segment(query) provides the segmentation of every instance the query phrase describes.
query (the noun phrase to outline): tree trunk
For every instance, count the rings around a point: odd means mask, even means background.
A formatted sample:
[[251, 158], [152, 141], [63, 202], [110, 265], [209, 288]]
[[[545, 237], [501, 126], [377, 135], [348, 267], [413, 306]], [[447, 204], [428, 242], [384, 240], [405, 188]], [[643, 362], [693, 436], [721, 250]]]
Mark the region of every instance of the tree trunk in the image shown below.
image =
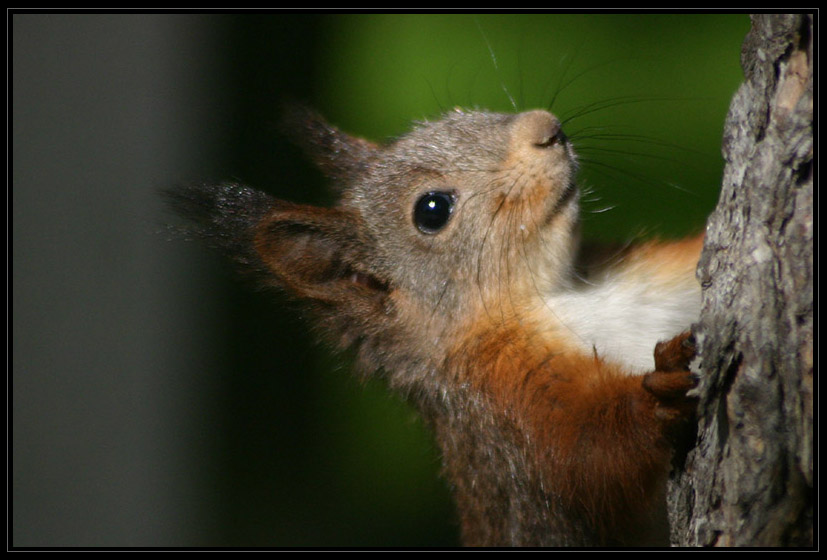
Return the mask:
[[813, 124], [812, 73], [813, 15], [755, 15], [741, 51], [745, 80], [732, 101], [724, 132], [723, 149], [726, 165], [719, 203], [707, 224], [707, 239], [697, 274], [703, 288], [703, 310], [696, 331], [700, 361], [698, 443], [670, 482], [670, 517], [673, 546], [813, 546]]

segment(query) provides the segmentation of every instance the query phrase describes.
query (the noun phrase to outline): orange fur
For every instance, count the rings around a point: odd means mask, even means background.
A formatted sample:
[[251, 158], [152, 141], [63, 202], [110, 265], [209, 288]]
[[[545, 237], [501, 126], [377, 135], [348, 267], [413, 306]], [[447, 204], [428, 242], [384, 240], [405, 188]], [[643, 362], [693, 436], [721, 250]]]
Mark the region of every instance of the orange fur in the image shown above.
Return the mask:
[[[524, 321], [498, 324], [483, 320], [455, 347], [450, 359], [452, 369], [462, 382], [470, 383], [489, 398], [496, 409], [505, 411], [531, 445], [528, 456], [550, 498], [558, 501], [564, 509], [588, 522], [604, 542], [633, 541], [639, 536], [637, 532], [656, 509], [669, 468], [671, 445], [667, 438], [671, 424], [682, 422], [689, 414], [662, 414], [663, 403], [644, 385], [645, 376], [630, 376], [616, 366], [605, 362], [598, 357], [578, 354], [551, 340], [543, 344], [539, 337], [526, 336], [530, 331]], [[679, 394], [689, 389], [688, 372], [676, 372], [675, 384], [662, 392]], [[662, 348], [661, 364], [671, 360], [676, 367], [682, 366], [683, 357], [670, 357], [681, 346], [679, 341]]]
[[705, 235], [701, 233], [684, 239], [667, 242], [654, 241], [640, 244], [631, 249], [625, 258], [626, 262], [625, 267], [634, 274], [665, 283], [680, 281], [685, 281], [694, 277], [694, 271], [697, 266]]

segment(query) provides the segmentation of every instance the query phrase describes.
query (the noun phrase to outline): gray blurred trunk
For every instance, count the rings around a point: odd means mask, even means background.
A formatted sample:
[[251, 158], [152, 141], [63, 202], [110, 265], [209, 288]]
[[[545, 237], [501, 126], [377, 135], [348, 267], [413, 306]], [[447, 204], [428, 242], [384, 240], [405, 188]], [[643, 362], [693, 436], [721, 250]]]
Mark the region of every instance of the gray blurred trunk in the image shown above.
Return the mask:
[[670, 482], [670, 517], [673, 546], [813, 546], [813, 88], [812, 71], [813, 15], [761, 15], [752, 17], [752, 27], [743, 44], [741, 60], [746, 79], [732, 101], [724, 132], [723, 149], [726, 165], [719, 205], [708, 221], [706, 243], [697, 274], [703, 286], [703, 310], [697, 330], [701, 378], [697, 445], [688, 453], [683, 468]]

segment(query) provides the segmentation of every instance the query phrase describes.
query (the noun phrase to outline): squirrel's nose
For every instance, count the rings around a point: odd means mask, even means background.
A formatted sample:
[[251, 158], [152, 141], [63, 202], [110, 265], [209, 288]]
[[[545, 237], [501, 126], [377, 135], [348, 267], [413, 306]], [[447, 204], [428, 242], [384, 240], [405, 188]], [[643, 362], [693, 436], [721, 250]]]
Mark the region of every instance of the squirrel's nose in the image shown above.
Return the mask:
[[534, 110], [518, 115], [513, 130], [515, 145], [528, 145], [540, 148], [550, 147], [556, 144], [562, 144], [567, 141], [562, 129], [560, 121], [552, 114], [543, 110]]

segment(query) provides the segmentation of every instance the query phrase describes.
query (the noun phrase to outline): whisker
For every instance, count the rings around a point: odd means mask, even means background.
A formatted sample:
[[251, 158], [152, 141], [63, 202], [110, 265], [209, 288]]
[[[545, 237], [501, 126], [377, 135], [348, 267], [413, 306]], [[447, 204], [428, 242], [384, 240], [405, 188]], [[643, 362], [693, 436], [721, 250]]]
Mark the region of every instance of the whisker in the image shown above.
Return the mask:
[[654, 101], [679, 101], [681, 100], [673, 97], [659, 96], [633, 96], [629, 95], [603, 99], [585, 105], [574, 110], [574, 113], [560, 116], [561, 122], [564, 126], [571, 121], [578, 118], [601, 111], [616, 107]]
[[488, 38], [483, 29], [481, 24], [476, 16], [474, 19], [478, 29], [485, 43], [488, 50], [496, 73], [500, 82], [500, 86], [510, 102], [513, 109], [516, 111], [518, 110], [517, 106], [503, 79], [502, 78], [496, 55]]
[[563, 84], [562, 79], [569, 71], [575, 59], [574, 57], [571, 57], [568, 64], [561, 77], [561, 84], [556, 91], [547, 105], [548, 110], [551, 110], [560, 94], [564, 92], [567, 88], [576, 82], [584, 76], [600, 68], [616, 63], [616, 60], [610, 60], [598, 63], [584, 69], [570, 78], [565, 82]]
[[589, 168], [590, 172], [600, 174], [616, 182], [624, 182], [618, 177], [623, 177], [627, 181], [631, 180], [640, 185], [644, 185], [650, 188], [660, 188], [665, 185], [689, 194], [698, 194], [691, 190], [680, 186], [676, 183], [657, 180], [648, 175], [634, 172], [627, 167], [622, 167], [591, 158], [580, 158]]
[[449, 287], [453, 282], [453, 280], [449, 278], [444, 281], [444, 286], [432, 308], [430, 318], [432, 320], [434, 319], [447, 292]]

